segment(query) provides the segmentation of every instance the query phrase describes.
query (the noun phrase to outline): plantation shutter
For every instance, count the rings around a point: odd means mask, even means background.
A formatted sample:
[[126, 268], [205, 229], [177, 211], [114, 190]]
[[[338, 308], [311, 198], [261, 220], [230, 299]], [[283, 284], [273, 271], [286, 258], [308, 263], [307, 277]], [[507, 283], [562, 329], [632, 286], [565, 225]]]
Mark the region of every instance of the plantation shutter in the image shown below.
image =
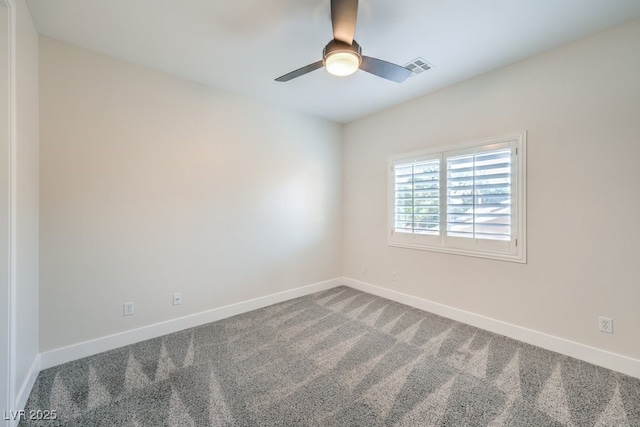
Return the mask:
[[481, 142], [459, 144], [388, 157], [388, 216], [389, 230], [388, 245], [519, 262], [526, 262], [526, 133], [488, 139]]
[[[478, 244], [480, 240], [488, 240], [510, 242], [512, 233], [512, 150], [508, 143], [482, 147], [465, 152], [451, 152], [445, 154], [446, 168], [446, 237], [464, 247]], [[457, 239], [470, 239], [469, 243]]]
[[394, 184], [393, 182], [394, 208], [394, 232], [409, 235], [413, 238], [420, 238], [419, 235], [428, 236], [439, 236], [441, 219], [440, 204], [441, 199], [440, 190], [440, 157], [433, 157], [427, 158], [421, 158], [409, 162], [405, 161], [393, 165]]

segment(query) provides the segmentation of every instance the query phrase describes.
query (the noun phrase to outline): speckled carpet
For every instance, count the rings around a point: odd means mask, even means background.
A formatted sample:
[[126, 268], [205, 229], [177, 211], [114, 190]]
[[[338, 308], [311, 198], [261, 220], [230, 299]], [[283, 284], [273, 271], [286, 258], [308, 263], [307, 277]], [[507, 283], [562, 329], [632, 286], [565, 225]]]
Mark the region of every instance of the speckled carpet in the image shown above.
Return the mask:
[[20, 426], [53, 425], [80, 426], [519, 426], [640, 426], [640, 380], [639, 380], [343, 286], [187, 330], [118, 349], [41, 371], [27, 404], [27, 410], [56, 410], [59, 419], [47, 422], [23, 421]]

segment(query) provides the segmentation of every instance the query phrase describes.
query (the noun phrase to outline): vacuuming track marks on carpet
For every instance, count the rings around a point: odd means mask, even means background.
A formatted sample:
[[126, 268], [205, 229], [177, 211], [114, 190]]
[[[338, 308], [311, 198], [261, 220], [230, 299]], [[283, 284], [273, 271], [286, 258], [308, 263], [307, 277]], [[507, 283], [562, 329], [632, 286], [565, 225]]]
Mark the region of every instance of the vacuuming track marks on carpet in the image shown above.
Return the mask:
[[339, 287], [47, 369], [39, 374], [27, 404], [27, 410], [56, 410], [59, 419], [53, 421], [24, 420], [22, 426], [440, 426], [640, 426], [640, 380], [346, 287]]

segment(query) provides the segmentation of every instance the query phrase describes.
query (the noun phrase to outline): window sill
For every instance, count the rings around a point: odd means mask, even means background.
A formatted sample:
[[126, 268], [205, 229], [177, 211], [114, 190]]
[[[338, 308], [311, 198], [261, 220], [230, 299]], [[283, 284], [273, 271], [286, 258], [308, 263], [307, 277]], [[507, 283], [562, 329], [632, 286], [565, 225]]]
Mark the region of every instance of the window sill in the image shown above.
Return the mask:
[[443, 253], [481, 258], [520, 263], [525, 264], [527, 263], [525, 251], [520, 247], [520, 253], [516, 254], [511, 254], [474, 251], [456, 248], [429, 246], [423, 245], [389, 241], [387, 246], [409, 249], [419, 250]]

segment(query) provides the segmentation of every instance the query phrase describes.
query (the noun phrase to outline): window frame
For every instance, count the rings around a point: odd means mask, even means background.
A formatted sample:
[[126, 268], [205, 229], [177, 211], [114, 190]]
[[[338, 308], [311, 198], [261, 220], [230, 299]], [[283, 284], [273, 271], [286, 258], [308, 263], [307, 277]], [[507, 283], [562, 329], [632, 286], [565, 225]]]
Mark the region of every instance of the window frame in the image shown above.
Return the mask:
[[[526, 131], [518, 133], [455, 144], [433, 147], [422, 150], [388, 157], [388, 223], [388, 246], [453, 254], [522, 263], [527, 263], [526, 252]], [[468, 153], [480, 152], [506, 145], [511, 149], [511, 222], [510, 239], [503, 241], [488, 239], [466, 238], [447, 236], [447, 158]], [[414, 163], [439, 157], [439, 185], [440, 199], [439, 210], [440, 220], [439, 235], [427, 235], [409, 232], [408, 233], [396, 232], [395, 166]]]

